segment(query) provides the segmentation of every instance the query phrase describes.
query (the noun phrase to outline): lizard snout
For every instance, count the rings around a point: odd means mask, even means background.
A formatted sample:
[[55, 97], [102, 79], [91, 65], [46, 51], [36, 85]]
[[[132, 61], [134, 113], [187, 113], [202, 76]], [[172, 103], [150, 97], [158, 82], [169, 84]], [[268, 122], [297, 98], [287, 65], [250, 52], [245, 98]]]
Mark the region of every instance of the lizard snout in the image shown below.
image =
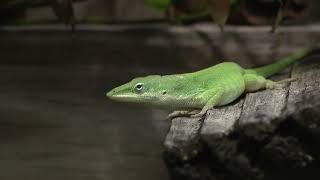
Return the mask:
[[115, 90], [112, 90], [108, 92], [107, 91], [106, 96], [110, 98], [113, 97], [114, 93], [115, 95]]

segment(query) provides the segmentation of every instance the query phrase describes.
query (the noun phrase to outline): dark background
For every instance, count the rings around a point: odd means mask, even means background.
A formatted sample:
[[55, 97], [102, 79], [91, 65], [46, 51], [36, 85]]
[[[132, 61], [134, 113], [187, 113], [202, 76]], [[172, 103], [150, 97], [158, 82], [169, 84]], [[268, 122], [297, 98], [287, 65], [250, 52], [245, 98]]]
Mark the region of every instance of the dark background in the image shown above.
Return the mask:
[[[38, 32], [33, 31], [23, 32], [7, 32], [2, 30], [0, 46], [1, 52], [0, 78], [1, 84], [0, 132], [1, 150], [0, 157], [1, 179], [85, 179], [167, 179], [167, 172], [161, 158], [162, 154], [162, 142], [170, 122], [164, 120], [165, 113], [153, 113], [148, 108], [121, 103], [112, 102], [105, 97], [105, 93], [112, 88], [125, 82], [134, 77], [151, 73], [155, 73], [154, 69], [161, 70], [157, 68], [143, 69], [139, 66], [139, 59], [144, 59], [146, 63], [148, 58], [159, 56], [161, 52], [154, 48], [142, 44], [134, 33], [123, 37], [123, 33], [93, 32], [79, 32], [71, 38], [68, 30], [60, 31], [51, 30]], [[174, 59], [169, 55], [163, 55], [162, 59]]]

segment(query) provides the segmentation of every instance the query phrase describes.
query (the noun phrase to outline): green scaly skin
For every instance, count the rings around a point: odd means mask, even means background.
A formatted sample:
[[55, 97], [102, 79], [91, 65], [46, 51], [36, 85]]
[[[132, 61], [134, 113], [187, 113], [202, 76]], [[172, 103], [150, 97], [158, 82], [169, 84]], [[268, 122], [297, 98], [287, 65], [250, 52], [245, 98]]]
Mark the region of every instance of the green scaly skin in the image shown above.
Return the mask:
[[[252, 69], [244, 69], [237, 64], [232, 62], [225, 62], [196, 72], [180, 74], [159, 76], [161, 75], [154, 75], [136, 78], [131, 81], [108, 92], [107, 95], [112, 100], [144, 104], [177, 110], [189, 110], [187, 111], [179, 111], [172, 113], [169, 117], [173, 118], [173, 117], [190, 114], [193, 117], [200, 117], [204, 115], [208, 109], [218, 106], [226, 105], [234, 101], [246, 92], [252, 92], [264, 89], [273, 88], [277, 86], [277, 83], [267, 79], [266, 78], [283, 70], [290, 65], [308, 54], [311, 50], [307, 49], [300, 51], [277, 62], [263, 67]], [[191, 109], [201, 109], [201, 112], [189, 111]]]

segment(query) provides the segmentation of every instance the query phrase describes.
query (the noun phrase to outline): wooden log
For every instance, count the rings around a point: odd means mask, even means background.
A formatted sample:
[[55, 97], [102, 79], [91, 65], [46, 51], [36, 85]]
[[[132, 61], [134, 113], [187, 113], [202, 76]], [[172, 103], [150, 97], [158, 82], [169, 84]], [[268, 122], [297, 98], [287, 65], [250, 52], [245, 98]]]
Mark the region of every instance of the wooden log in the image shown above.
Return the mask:
[[[192, 180], [199, 179], [213, 179], [217, 180], [224, 179], [283, 179], [283, 177], [294, 179], [306, 178], [311, 179], [318, 177], [317, 173], [320, 169], [320, 147], [319, 143], [320, 137], [320, 114], [320, 59], [319, 55], [306, 58], [297, 64], [286, 74], [279, 76], [284, 77], [290, 76], [297, 79], [287, 87], [279, 89], [261, 91], [254, 93], [249, 93], [233, 104], [223, 107], [213, 109], [208, 112], [204, 120], [181, 118], [173, 119], [170, 131], [165, 141], [166, 150], [164, 158], [170, 171], [171, 179], [188, 179]], [[171, 147], [175, 147], [174, 152]]]

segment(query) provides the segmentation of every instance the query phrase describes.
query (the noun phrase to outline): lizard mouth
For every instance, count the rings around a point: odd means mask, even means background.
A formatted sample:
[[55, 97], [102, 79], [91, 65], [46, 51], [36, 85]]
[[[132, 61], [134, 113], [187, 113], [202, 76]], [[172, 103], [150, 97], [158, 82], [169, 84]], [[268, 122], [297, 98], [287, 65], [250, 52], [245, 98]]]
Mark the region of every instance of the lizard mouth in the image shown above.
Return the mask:
[[139, 95], [132, 93], [127, 93], [125, 94], [121, 93], [117, 93], [117, 91], [111, 90], [111, 91], [106, 94], [106, 95], [109, 99], [117, 101], [126, 102], [141, 103], [148, 102], [154, 99], [154, 97], [150, 96], [143, 95]]
[[118, 91], [112, 90], [110, 91], [105, 95], [110, 99], [118, 101], [123, 101], [127, 100], [132, 99], [132, 95], [124, 94], [120, 94], [116, 92]]

